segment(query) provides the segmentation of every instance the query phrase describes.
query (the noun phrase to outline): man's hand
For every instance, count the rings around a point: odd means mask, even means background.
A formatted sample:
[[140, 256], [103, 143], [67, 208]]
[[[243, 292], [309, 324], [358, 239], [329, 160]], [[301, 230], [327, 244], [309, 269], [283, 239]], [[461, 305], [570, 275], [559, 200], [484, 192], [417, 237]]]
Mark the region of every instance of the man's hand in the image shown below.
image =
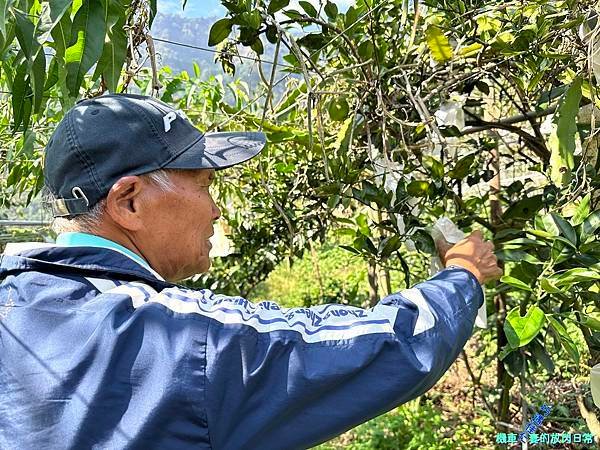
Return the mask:
[[481, 231], [475, 231], [469, 236], [456, 244], [449, 249], [442, 258], [446, 267], [453, 265], [462, 267], [470, 271], [478, 280], [481, 285], [489, 281], [498, 279], [502, 276], [503, 270], [498, 266], [497, 259], [493, 252], [494, 248], [492, 242], [483, 240], [483, 236]]

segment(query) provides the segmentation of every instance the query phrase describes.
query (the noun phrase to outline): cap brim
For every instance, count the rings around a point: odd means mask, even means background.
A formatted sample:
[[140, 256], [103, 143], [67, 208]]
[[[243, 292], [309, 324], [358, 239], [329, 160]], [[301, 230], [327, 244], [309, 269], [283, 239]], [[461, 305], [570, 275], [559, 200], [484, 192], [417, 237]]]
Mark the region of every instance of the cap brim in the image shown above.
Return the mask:
[[216, 170], [227, 168], [246, 161], [254, 157], [264, 148], [266, 141], [266, 137], [264, 133], [256, 132], [216, 132], [212, 133], [207, 133], [199, 140], [174, 159], [164, 166], [165, 168], [180, 169], [191, 169], [212, 168]]

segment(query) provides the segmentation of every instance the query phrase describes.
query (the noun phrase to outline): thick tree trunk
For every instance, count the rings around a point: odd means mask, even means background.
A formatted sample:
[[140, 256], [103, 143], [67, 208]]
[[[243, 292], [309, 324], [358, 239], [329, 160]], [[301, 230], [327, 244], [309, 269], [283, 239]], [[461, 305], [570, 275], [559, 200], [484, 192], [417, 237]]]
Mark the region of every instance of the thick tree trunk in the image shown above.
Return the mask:
[[368, 272], [369, 294], [369, 306], [375, 306], [379, 300], [378, 293], [377, 267], [376, 261], [372, 259], [368, 261]]
[[380, 275], [381, 287], [383, 291], [382, 293], [382, 297], [384, 297], [391, 294], [391, 279], [390, 272], [388, 268], [385, 268], [381, 270]]
[[318, 255], [311, 241], [310, 245], [311, 259], [313, 268], [318, 281], [320, 298], [320, 303], [323, 303], [325, 294], [324, 291], [324, 287], [320, 269], [319, 260]]
[[[497, 409], [497, 421], [505, 423], [509, 423], [510, 389], [515, 382], [505, 368], [503, 362], [497, 357], [497, 388], [500, 393]], [[496, 146], [491, 152], [493, 169], [496, 173], [495, 177], [490, 181], [490, 194], [491, 222], [494, 228], [501, 223], [502, 209], [500, 202], [501, 181], [500, 170], [500, 157], [499, 150]], [[506, 294], [500, 293], [494, 299], [494, 304], [496, 315], [497, 355], [500, 351], [507, 343], [507, 339], [504, 333], [504, 324], [506, 316]]]

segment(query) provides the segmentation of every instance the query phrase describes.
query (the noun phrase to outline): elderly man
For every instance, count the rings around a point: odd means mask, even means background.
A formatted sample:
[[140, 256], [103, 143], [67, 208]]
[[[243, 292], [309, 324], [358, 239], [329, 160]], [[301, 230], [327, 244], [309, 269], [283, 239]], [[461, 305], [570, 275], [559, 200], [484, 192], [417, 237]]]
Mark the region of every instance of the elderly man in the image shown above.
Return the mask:
[[387, 297], [371, 310], [335, 304], [308, 308], [283, 309], [271, 300], [253, 304], [240, 297], [227, 297], [204, 290], [190, 290], [173, 282], [209, 269], [213, 223], [221, 215], [209, 192], [216, 171], [253, 158], [266, 143], [260, 133], [201, 133], [180, 113], [153, 98], [131, 95], [107, 95], [78, 103], [61, 121], [46, 148], [44, 174], [58, 226], [63, 230], [55, 245], [38, 243], [11, 247], [1, 258], [0, 275], [0, 448], [13, 449], [150, 449], [301, 449], [315, 445], [419, 395], [430, 389], [454, 361], [471, 334], [476, 312], [484, 299], [480, 284], [501, 276], [491, 247], [477, 231], [445, 254], [447, 268], [413, 288]]

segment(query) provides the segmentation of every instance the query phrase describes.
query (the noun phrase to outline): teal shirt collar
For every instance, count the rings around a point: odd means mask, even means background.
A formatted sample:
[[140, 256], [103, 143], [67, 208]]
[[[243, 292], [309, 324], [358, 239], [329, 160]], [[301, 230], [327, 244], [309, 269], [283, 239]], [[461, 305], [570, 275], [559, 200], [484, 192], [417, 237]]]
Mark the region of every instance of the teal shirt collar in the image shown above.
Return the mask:
[[56, 245], [67, 246], [92, 247], [106, 248], [114, 250], [128, 257], [144, 267], [146, 269], [162, 280], [163, 278], [158, 275], [143, 258], [125, 247], [113, 241], [103, 238], [99, 236], [80, 232], [68, 232], [64, 233], [61, 233], [57, 236]]

